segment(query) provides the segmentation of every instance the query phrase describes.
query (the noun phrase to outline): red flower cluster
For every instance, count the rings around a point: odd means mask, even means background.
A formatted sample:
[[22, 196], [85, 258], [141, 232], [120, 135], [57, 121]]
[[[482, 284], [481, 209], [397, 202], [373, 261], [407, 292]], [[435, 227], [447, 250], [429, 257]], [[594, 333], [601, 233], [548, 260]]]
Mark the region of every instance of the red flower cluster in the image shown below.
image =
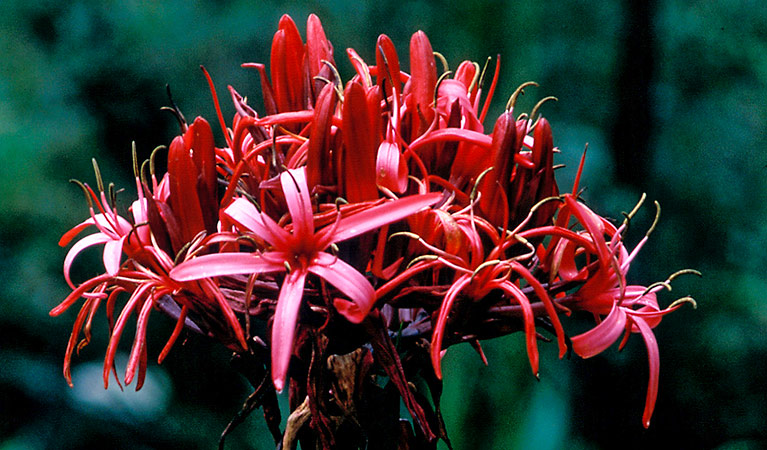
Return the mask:
[[[415, 372], [437, 384], [446, 347], [468, 341], [481, 353], [479, 340], [524, 331], [530, 366], [537, 377], [539, 326], [554, 334], [561, 358], [569, 346], [561, 319], [581, 310], [594, 315], [596, 327], [570, 339], [574, 353], [586, 358], [599, 354], [622, 336], [640, 333], [649, 352], [650, 378], [643, 421], [648, 427], [657, 392], [659, 358], [652, 328], [689, 297], [661, 310], [655, 296], [671, 280], [646, 287], [628, 284], [625, 274], [647, 236], [631, 251], [622, 243], [626, 225], [638, 206], [619, 227], [592, 211], [578, 198], [578, 180], [570, 193], [560, 194], [554, 177], [554, 149], [551, 126], [536, 113], [514, 115], [515, 98], [530, 82], [517, 89], [489, 134], [482, 127], [499, 75], [498, 63], [486, 95], [483, 91], [488, 73], [474, 62], [462, 62], [455, 71], [438, 73], [437, 58], [424, 32], [416, 32], [410, 42], [410, 74], [403, 71], [391, 39], [381, 34], [376, 44], [376, 62], [370, 66], [352, 48], [346, 51], [356, 73], [344, 84], [335, 68], [332, 48], [316, 15], [308, 18], [305, 44], [291, 18], [283, 16], [273, 40], [269, 74], [263, 64], [244, 64], [260, 74], [265, 115], [259, 115], [232, 87], [228, 88], [237, 111], [229, 128], [217, 113], [227, 145], [217, 149], [209, 123], [199, 117], [188, 127], [177, 110], [184, 133], [173, 141], [168, 152], [168, 171], [158, 183], [153, 169], [135, 168], [138, 198], [131, 207], [132, 222], [119, 215], [98, 174], [98, 194], [82, 183], [90, 208], [90, 218], [66, 233], [59, 244], [66, 245], [82, 230], [94, 226], [97, 231], [74, 244], [64, 262], [65, 278], [74, 291], [50, 313], [57, 316], [83, 298], [67, 348], [64, 369], [68, 383], [71, 353], [89, 341], [93, 314], [105, 302], [111, 337], [104, 366], [105, 386], [128, 316], [138, 314], [137, 328], [124, 380], [127, 385], [137, 373], [140, 388], [148, 362], [145, 335], [150, 312], [158, 308], [175, 319], [177, 326], [159, 357], [161, 361], [184, 328], [214, 337], [239, 354], [257, 354], [268, 347], [262, 362], [278, 392], [290, 381], [291, 409], [299, 410], [305, 397], [312, 412], [311, 427], [322, 436], [322, 444], [335, 443], [333, 413], [327, 402], [329, 374], [325, 362], [356, 351], [356, 383], [380, 369], [396, 386], [427, 442], [445, 433], [435, 431], [434, 412], [408, 382]], [[84, 248], [103, 243], [105, 273], [76, 286], [68, 274], [74, 258]], [[392, 344], [392, 337], [412, 343], [408, 354]], [[125, 291], [129, 298], [114, 320], [118, 296]], [[250, 326], [257, 319], [263, 340]]]

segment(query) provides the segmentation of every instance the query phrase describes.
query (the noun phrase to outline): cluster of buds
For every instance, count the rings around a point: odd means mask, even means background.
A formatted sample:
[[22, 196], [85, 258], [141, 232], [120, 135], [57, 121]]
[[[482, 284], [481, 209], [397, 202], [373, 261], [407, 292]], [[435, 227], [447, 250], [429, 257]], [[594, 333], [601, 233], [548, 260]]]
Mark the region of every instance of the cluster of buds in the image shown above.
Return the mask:
[[[65, 246], [83, 229], [97, 230], [74, 244], [65, 259], [64, 276], [74, 291], [50, 313], [57, 316], [83, 298], [65, 354], [64, 375], [71, 385], [70, 364], [73, 352], [89, 342], [94, 314], [104, 303], [110, 335], [103, 371], [105, 387], [112, 375], [121, 382], [114, 364], [119, 342], [129, 317], [137, 315], [136, 330], [123, 381], [141, 387], [147, 368], [146, 332], [150, 313], [157, 309], [177, 321], [158, 362], [163, 360], [182, 332], [196, 332], [216, 339], [235, 353], [234, 363], [257, 388], [248, 408], [262, 406], [275, 440], [289, 446], [298, 438], [335, 448], [379, 438], [430, 445], [447, 438], [439, 410], [443, 358], [449, 346], [467, 341], [486, 361], [479, 341], [522, 331], [533, 375], [539, 372], [538, 341], [548, 332], [563, 356], [570, 350], [585, 359], [600, 353], [622, 337], [621, 347], [632, 333], [641, 334], [649, 355], [649, 378], [643, 422], [648, 427], [657, 394], [659, 359], [652, 328], [690, 297], [660, 309], [656, 296], [671, 280], [645, 286], [628, 284], [626, 273], [650, 232], [632, 250], [624, 247], [624, 232], [642, 202], [617, 226], [588, 208], [577, 195], [583, 159], [571, 193], [561, 193], [555, 180], [554, 148], [550, 123], [538, 115], [539, 103], [530, 114], [514, 114], [515, 99], [531, 82], [517, 88], [489, 134], [482, 127], [499, 75], [498, 63], [492, 76], [476, 62], [462, 62], [453, 73], [422, 31], [410, 40], [410, 74], [401, 70], [399, 57], [390, 38], [382, 34], [375, 45], [376, 64], [368, 64], [351, 48], [346, 52], [356, 74], [344, 84], [336, 70], [332, 48], [316, 15], [308, 18], [306, 43], [290, 17], [282, 17], [272, 43], [269, 73], [263, 64], [243, 64], [259, 72], [265, 115], [259, 115], [236, 90], [228, 88], [237, 113], [227, 128], [208, 75], [226, 146], [217, 148], [210, 125], [201, 117], [189, 125], [174, 105], [183, 132], [168, 148], [167, 172], [159, 180], [153, 165], [159, 148], [143, 166], [133, 163], [138, 197], [130, 208], [132, 222], [118, 214], [113, 187], [105, 189], [96, 165], [98, 192], [78, 181], [89, 201], [90, 217], [61, 237]], [[105, 272], [75, 286], [69, 274], [73, 260], [84, 249], [102, 243]], [[568, 337], [561, 320], [579, 312], [592, 313], [597, 325], [585, 333]], [[291, 415], [286, 431], [280, 431], [276, 393], [289, 387]], [[399, 396], [412, 416], [413, 428], [399, 421]], [[431, 401], [410, 382], [416, 377], [426, 380]], [[377, 408], [394, 405], [391, 426]]]

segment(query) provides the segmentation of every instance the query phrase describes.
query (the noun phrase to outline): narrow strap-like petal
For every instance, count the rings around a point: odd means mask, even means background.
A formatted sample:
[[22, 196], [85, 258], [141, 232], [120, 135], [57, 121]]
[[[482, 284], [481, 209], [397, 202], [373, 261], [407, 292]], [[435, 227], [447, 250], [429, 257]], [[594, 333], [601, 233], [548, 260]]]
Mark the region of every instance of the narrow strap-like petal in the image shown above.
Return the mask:
[[471, 276], [467, 275], [463, 275], [455, 282], [450, 287], [441, 305], [439, 312], [437, 321], [433, 331], [430, 353], [432, 364], [436, 375], [440, 380], [442, 377], [441, 367], [442, 347], [442, 341], [448, 316], [452, 308], [454, 301], [463, 288], [471, 282]]
[[268, 216], [259, 212], [251, 202], [243, 198], [237, 198], [224, 210], [223, 214], [245, 229], [252, 232], [265, 241], [274, 246], [282, 246], [289, 238], [289, 234], [280, 227]]
[[649, 325], [640, 318], [636, 318], [631, 321], [637, 327], [644, 340], [648, 352], [649, 372], [648, 386], [645, 406], [643, 414], [643, 424], [645, 428], [649, 427], [651, 418], [653, 413], [657, 397], [660, 364], [659, 357], [659, 351], [657, 341]]
[[89, 235], [83, 238], [74, 244], [65, 257], [63, 269], [66, 282], [73, 290], [75, 287], [70, 278], [70, 272], [71, 266], [76, 256], [85, 249], [91, 246], [96, 245], [110, 241], [111, 238], [102, 233], [94, 233], [96, 234]]
[[442, 198], [442, 194], [432, 193], [406, 197], [374, 207], [341, 219], [333, 234], [331, 242], [340, 242], [378, 228], [384, 225], [401, 220], [428, 206], [433, 205]]
[[590, 330], [577, 336], [571, 338], [573, 349], [576, 353], [583, 358], [590, 358], [602, 352], [615, 342], [625, 329], [627, 317], [624, 309], [614, 304], [612, 311], [599, 325]]
[[252, 253], [218, 253], [198, 257], [185, 262], [174, 268], [170, 273], [170, 277], [177, 281], [187, 281], [218, 276], [276, 272], [285, 270], [284, 266]]
[[110, 240], [105, 243], [103, 254], [103, 263], [108, 274], [115, 275], [119, 269], [123, 245], [125, 239], [125, 235], [118, 240]]
[[308, 268], [309, 271], [322, 278], [337, 288], [352, 300], [352, 302], [340, 299], [336, 300], [334, 304], [341, 314], [354, 323], [360, 323], [367, 315], [375, 301], [375, 292], [369, 281], [356, 269], [339, 258], [324, 252], [319, 252]]
[[297, 269], [290, 272], [285, 278], [278, 299], [272, 326], [271, 341], [272, 377], [275, 388], [279, 393], [283, 389], [293, 348], [296, 324], [304, 287], [307, 272], [301, 269]]
[[280, 177], [280, 180], [291, 217], [293, 221], [293, 236], [300, 238], [309, 238], [314, 234], [313, 215], [310, 197], [306, 179], [306, 172], [304, 167], [283, 172]]

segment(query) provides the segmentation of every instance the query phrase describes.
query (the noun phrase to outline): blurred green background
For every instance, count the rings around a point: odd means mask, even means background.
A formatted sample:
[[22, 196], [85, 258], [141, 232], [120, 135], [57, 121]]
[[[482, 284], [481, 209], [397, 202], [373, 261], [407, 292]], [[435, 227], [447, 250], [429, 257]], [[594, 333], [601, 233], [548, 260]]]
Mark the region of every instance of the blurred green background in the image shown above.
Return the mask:
[[[661, 350], [660, 394], [650, 429], [640, 426], [647, 380], [647, 358], [641, 339], [633, 337], [622, 353], [614, 347], [592, 360], [557, 360], [554, 345], [542, 345], [541, 382], [531, 377], [520, 334], [485, 344], [491, 366], [485, 367], [470, 348], [453, 347], [445, 359], [445, 419], [455, 448], [544, 449], [660, 448], [673, 441], [685, 448], [767, 448], [767, 275], [767, 10], [761, 1], [621, 1], [464, 2], [339, 0], [326, 2], [166, 1], [4, 1], [0, 2], [0, 181], [0, 354], [0, 449], [141, 448], [215, 448], [218, 436], [250, 391], [245, 381], [229, 369], [227, 351], [194, 335], [175, 348], [162, 366], [151, 363], [146, 386], [139, 392], [102, 389], [100, 378], [107, 327], [100, 321], [92, 343], [74, 360], [74, 389], [67, 388], [60, 369], [75, 311], [53, 320], [46, 313], [69, 293], [60, 271], [66, 250], [56, 246], [60, 235], [88, 214], [80, 190], [66, 181], [74, 177], [93, 183], [90, 158], [97, 156], [106, 179], [128, 189], [122, 201], [131, 200], [130, 145], [135, 139], [141, 158], [179, 133], [175, 120], [159, 108], [168, 104], [164, 85], [171, 84], [176, 102], [189, 119], [199, 114], [216, 122], [210, 95], [198, 66], [204, 63], [216, 82], [227, 119], [234, 112], [225, 95], [228, 83], [257, 100], [259, 88], [255, 74], [238, 66], [243, 62], [268, 62], [270, 42], [281, 14], [290, 13], [304, 32], [306, 16], [313, 11], [321, 17], [343, 75], [352, 72], [343, 50], [351, 46], [372, 62], [377, 34], [388, 33], [406, 62], [409, 35], [422, 28], [451, 65], [502, 54], [502, 72], [492, 117], [497, 115], [515, 86], [530, 79], [541, 83], [518, 102], [518, 111], [529, 110], [539, 98], [554, 94], [560, 101], [544, 106], [561, 150], [560, 185], [567, 190], [585, 142], [589, 143], [584, 197], [602, 215], [619, 218], [645, 192], [664, 207], [660, 225], [631, 270], [633, 283], [650, 284], [683, 267], [703, 271], [703, 279], [681, 278], [661, 300], [662, 306], [688, 293], [698, 300], [699, 309], [685, 308], [667, 317], [656, 330]], [[228, 448], [273, 448], [258, 411], [228, 439]], [[150, 359], [168, 336], [173, 324], [158, 314], [150, 322]], [[647, 206], [632, 224], [629, 242], [639, 241], [655, 213]], [[101, 266], [96, 254], [85, 254], [77, 266], [76, 280], [96, 274]]]

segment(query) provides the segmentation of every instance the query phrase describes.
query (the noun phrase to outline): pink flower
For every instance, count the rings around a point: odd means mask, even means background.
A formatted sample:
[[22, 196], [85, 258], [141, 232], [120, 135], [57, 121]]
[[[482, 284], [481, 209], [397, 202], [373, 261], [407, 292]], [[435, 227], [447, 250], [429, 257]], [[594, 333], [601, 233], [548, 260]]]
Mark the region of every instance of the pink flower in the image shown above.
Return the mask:
[[222, 213], [242, 229], [253, 233], [269, 245], [268, 251], [252, 253], [222, 253], [198, 257], [176, 267], [170, 276], [179, 282], [226, 275], [288, 272], [279, 294], [272, 329], [272, 378], [276, 389], [282, 390], [292, 349], [299, 308], [307, 275], [312, 274], [326, 280], [350, 299], [334, 299], [334, 307], [351, 322], [358, 323], [365, 318], [373, 305], [375, 293], [369, 281], [356, 269], [336, 256], [325, 251], [331, 244], [349, 239], [406, 217], [434, 203], [440, 198], [440, 194], [423, 194], [388, 202], [339, 219], [333, 224], [315, 232], [311, 201], [307, 184], [305, 168], [284, 171], [279, 178], [292, 221], [292, 233], [285, 230], [266, 214], [258, 211], [253, 204], [243, 198], [237, 199]]

